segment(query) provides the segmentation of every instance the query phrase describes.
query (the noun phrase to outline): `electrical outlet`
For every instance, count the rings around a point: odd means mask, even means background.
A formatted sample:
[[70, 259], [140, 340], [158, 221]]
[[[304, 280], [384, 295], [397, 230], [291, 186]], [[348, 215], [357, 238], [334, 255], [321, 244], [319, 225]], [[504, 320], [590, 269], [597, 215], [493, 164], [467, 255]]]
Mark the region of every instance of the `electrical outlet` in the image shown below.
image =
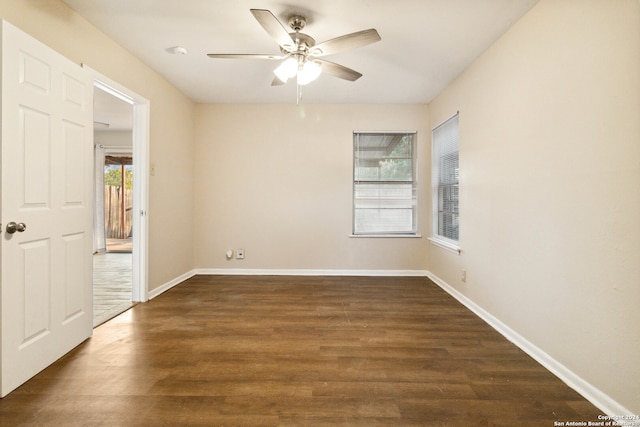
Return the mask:
[[462, 269], [461, 272], [461, 281], [464, 283], [466, 283], [467, 274], [465, 269]]
[[236, 259], [244, 259], [245, 257], [245, 253], [244, 249], [236, 249], [235, 253], [236, 255]]

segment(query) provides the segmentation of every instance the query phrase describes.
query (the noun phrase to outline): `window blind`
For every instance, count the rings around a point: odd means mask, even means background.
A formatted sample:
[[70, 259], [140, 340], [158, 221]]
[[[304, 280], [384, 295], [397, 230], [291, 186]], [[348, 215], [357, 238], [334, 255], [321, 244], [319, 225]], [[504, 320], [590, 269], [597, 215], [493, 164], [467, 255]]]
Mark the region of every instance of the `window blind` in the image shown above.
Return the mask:
[[440, 237], [454, 241], [459, 241], [459, 115], [457, 114], [433, 130], [432, 161], [433, 176], [434, 234]]
[[416, 234], [416, 205], [415, 142], [415, 132], [370, 132], [354, 132], [354, 144], [353, 233], [357, 235], [370, 234]]

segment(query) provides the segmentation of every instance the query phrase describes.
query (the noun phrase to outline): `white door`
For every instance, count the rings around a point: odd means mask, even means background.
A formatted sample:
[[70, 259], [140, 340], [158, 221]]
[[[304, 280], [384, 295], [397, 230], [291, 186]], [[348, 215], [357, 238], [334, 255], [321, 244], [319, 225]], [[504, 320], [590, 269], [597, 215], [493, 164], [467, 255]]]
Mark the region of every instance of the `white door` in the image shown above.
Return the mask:
[[93, 84], [86, 71], [3, 20], [2, 25], [2, 92], [0, 257], [1, 261], [1, 393], [3, 397], [87, 338], [92, 334], [92, 203], [93, 167], [92, 102]]

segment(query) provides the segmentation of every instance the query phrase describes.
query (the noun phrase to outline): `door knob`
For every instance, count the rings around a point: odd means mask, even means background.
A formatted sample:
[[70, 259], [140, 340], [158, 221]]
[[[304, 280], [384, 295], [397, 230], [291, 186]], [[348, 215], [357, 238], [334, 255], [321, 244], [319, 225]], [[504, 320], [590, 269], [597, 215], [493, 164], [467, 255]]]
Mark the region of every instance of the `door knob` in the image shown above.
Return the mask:
[[11, 221], [13, 222], [8, 223], [6, 227], [6, 232], [10, 234], [14, 234], [16, 231], [19, 232], [24, 232], [26, 229], [26, 225], [23, 223], [18, 223]]

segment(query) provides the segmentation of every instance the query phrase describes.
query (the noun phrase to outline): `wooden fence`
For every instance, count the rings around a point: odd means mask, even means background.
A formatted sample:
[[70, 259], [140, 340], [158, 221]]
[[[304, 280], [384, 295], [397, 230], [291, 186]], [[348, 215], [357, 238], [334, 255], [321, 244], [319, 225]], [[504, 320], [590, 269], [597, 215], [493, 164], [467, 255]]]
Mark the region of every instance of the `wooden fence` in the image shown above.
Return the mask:
[[[105, 186], [104, 193], [105, 227], [105, 238], [125, 239], [131, 236], [132, 225], [133, 201], [133, 190], [127, 189], [124, 190], [124, 204], [123, 199], [122, 188], [115, 186]], [[124, 223], [122, 221], [124, 212]]]

